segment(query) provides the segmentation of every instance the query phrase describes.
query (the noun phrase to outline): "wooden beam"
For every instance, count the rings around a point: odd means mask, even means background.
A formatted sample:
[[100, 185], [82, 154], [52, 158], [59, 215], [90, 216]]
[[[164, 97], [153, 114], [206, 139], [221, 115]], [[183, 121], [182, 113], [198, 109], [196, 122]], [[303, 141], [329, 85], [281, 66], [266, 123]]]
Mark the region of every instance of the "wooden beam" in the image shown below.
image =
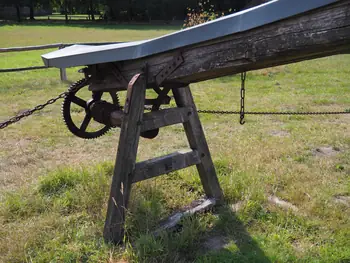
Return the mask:
[[152, 178], [161, 175], [165, 174], [181, 169], [194, 165], [199, 164], [201, 161], [198, 155], [197, 151], [188, 150], [190, 151], [180, 151], [164, 156], [141, 162], [136, 164], [134, 173], [133, 182], [134, 183]]
[[192, 114], [192, 108], [188, 107], [184, 107], [186, 108], [174, 108], [161, 110], [147, 113], [144, 114], [143, 118], [143, 122], [141, 130], [142, 132], [151, 130], [171, 125], [186, 122], [191, 114]]
[[129, 84], [130, 93], [129, 102], [131, 106], [126, 114], [124, 114], [124, 119], [122, 124], [117, 155], [108, 203], [108, 207], [104, 230], [104, 238], [107, 243], [117, 244], [123, 241], [124, 233], [124, 227], [125, 217], [128, 207], [128, 202], [131, 190], [133, 170], [134, 170], [141, 128], [139, 124], [142, 122], [146, 89], [146, 77], [140, 74], [136, 74]]
[[17, 68], [1, 69], [0, 68], [0, 73], [14, 72], [25, 71], [34, 70], [45, 69], [49, 69], [45, 66], [33, 66], [33, 67]]
[[207, 211], [216, 205], [216, 201], [213, 197], [212, 199], [201, 200], [200, 204], [183, 212], [178, 212], [169, 217], [168, 219], [161, 223], [161, 226], [155, 231], [153, 233], [154, 236], [158, 236], [164, 231], [170, 231], [175, 228], [178, 225], [182, 218], [186, 216], [190, 216], [195, 214], [200, 213]]
[[[192, 113], [192, 108], [188, 107], [182, 108], [173, 108], [156, 111], [152, 112], [144, 113], [142, 122], [141, 127], [141, 132], [143, 132], [155, 129], [172, 125], [186, 122]], [[123, 111], [119, 110], [120, 111], [115, 111], [111, 113], [110, 118], [110, 122], [104, 124], [112, 124], [112, 126], [119, 127], [121, 126], [124, 116]]]
[[34, 46], [18, 47], [0, 48], [0, 53], [13, 52], [31, 51], [35, 50], [39, 50], [55, 48], [59, 48], [64, 44], [60, 43], [55, 43], [57, 44], [52, 44], [40, 45]]
[[95, 46], [102, 45], [107, 45], [112, 44], [125, 43], [123, 42], [106, 42], [94, 43], [96, 42], [90, 43], [85, 43], [87, 42], [83, 43], [69, 43], [63, 44], [65, 43], [59, 43], [42, 45], [32, 46], [20, 47], [16, 47], [0, 48], [0, 53], [15, 52], [31, 51], [40, 50], [50, 49], [57, 48], [63, 48], [68, 47], [74, 45], [97, 45]]
[[[341, 0], [327, 6], [296, 16], [247, 31], [212, 41], [184, 48], [181, 52], [184, 62], [165, 80], [164, 84], [171, 83], [192, 83], [253, 70], [333, 55], [344, 53], [350, 53], [350, 0]], [[156, 77], [178, 54], [179, 50], [173, 51], [141, 59], [117, 63], [124, 78], [129, 79], [146, 64], [149, 66], [148, 88], [156, 83]], [[118, 82], [110, 78], [111, 86], [116, 86]], [[104, 88], [102, 84], [97, 88]]]
[[172, 89], [176, 103], [178, 107], [193, 107], [193, 113], [189, 117], [188, 122], [183, 123], [184, 128], [189, 143], [192, 150], [197, 150], [200, 157], [201, 162], [197, 165], [197, 169], [205, 192], [208, 198], [215, 198], [217, 201], [219, 203], [223, 201], [223, 196], [222, 192], [216, 173], [215, 169], [208, 146], [206, 140], [205, 136], [197, 111], [189, 86], [179, 88], [175, 87]]

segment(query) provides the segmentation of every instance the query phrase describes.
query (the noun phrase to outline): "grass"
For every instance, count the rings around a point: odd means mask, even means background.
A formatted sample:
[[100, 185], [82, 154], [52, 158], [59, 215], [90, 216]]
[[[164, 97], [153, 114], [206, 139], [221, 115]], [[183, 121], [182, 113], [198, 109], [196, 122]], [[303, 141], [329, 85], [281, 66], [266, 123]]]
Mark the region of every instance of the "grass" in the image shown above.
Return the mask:
[[[92, 141], [86, 141], [72, 136], [61, 121], [60, 104], [55, 104], [1, 131], [0, 172], [1, 201], [0, 210], [0, 262], [326, 262], [350, 262], [350, 211], [348, 205], [337, 201], [337, 196], [350, 196], [350, 116], [246, 116], [246, 125], [239, 125], [238, 116], [200, 115], [225, 198], [225, 205], [212, 211], [183, 219], [181, 231], [161, 234], [157, 239], [150, 234], [162, 219], [204, 195], [197, 173], [194, 167], [137, 184], [133, 188], [126, 229], [127, 235], [125, 247], [115, 247], [103, 243], [102, 233], [109, 187], [118, 140], [119, 130], [115, 129], [102, 138]], [[350, 55], [341, 55], [250, 72], [247, 78], [247, 110], [257, 111], [264, 110], [336, 111], [350, 109], [349, 80]], [[29, 24], [0, 27], [0, 47], [19, 46], [65, 42], [126, 41], [153, 37], [169, 33], [176, 29], [172, 27], [123, 26], [89, 27]], [[22, 110], [30, 108], [67, 89], [67, 83], [60, 83], [58, 70], [51, 70], [1, 74], [0, 80], [0, 120], [4, 120]], [[239, 76], [232, 76], [191, 85], [198, 108], [239, 110]], [[156, 140], [141, 139], [138, 158], [142, 160], [172, 152], [188, 146], [180, 125], [162, 129]], [[0, 68], [41, 65], [40, 55], [49, 51], [0, 54]], [[299, 210], [286, 210], [267, 201], [271, 194], [291, 203]], [[69, 79], [75, 81], [82, 77], [75, 68], [67, 70]], [[326, 155], [316, 149], [333, 149]], [[241, 208], [235, 212], [231, 205], [239, 203]]]

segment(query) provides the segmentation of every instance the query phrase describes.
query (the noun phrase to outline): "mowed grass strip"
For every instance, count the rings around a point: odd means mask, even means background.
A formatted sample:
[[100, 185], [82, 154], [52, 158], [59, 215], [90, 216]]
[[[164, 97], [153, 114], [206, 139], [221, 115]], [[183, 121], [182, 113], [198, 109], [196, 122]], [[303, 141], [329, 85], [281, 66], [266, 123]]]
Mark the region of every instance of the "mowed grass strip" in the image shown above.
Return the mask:
[[[1, 196], [0, 261], [7, 262], [157, 262], [348, 262], [350, 258], [350, 224], [349, 220], [350, 170], [350, 116], [246, 116], [246, 125], [240, 126], [237, 116], [200, 115], [226, 200], [224, 207], [210, 212], [184, 219], [178, 232], [166, 233], [155, 239], [151, 234], [161, 220], [204, 195], [195, 167], [134, 185], [127, 222], [127, 234], [124, 249], [103, 244], [102, 233], [110, 182], [118, 141], [119, 129], [114, 129], [99, 140], [85, 141], [71, 135], [61, 120], [61, 104], [56, 104], [1, 131], [0, 172]], [[350, 108], [350, 55], [341, 55], [289, 65], [250, 72], [247, 78], [247, 110], [290, 111], [342, 111]], [[100, 27], [18, 25], [0, 27], [0, 47], [68, 42], [125, 41], [155, 37], [177, 29], [166, 27]], [[38, 71], [0, 74], [0, 121], [41, 103], [67, 89], [68, 83], [60, 83], [58, 69]], [[239, 75], [191, 85], [199, 109], [239, 110]], [[142, 160], [172, 152], [188, 146], [181, 126], [163, 128], [155, 140], [141, 140], [138, 159]], [[1, 68], [41, 64], [40, 55], [47, 51], [1, 54]], [[272, 195], [296, 206], [297, 210], [286, 209], [270, 202]], [[73, 82], [82, 77], [75, 68], [68, 71], [69, 80]]]

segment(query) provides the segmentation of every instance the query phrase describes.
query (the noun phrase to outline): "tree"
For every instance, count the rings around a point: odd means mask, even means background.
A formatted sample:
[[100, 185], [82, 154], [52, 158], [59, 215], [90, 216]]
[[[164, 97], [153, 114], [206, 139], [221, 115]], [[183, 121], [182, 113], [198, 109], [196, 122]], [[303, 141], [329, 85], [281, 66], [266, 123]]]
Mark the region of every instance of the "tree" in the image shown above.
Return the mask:
[[21, 22], [22, 18], [21, 11], [21, 7], [24, 5], [25, 1], [26, 0], [3, 0], [3, 4], [5, 5], [12, 6], [16, 9], [16, 17], [18, 22]]

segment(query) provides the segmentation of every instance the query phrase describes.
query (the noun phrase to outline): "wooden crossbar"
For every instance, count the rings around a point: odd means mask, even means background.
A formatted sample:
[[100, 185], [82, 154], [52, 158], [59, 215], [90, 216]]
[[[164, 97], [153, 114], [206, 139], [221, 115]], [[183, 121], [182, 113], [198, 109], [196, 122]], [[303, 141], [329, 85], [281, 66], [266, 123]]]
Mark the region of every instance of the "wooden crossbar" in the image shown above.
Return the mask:
[[164, 156], [159, 157], [149, 160], [138, 163], [136, 165], [132, 182], [134, 183], [172, 172], [178, 170], [191, 166], [199, 164], [201, 161], [197, 151], [195, 150], [190, 150], [186, 151], [180, 151]]
[[189, 118], [189, 117], [192, 113], [192, 108], [188, 107], [183, 107], [185, 108], [176, 108], [166, 109], [158, 111], [153, 112], [145, 113], [143, 117], [143, 122], [141, 130], [142, 132], [159, 128], [172, 125], [186, 122]]

